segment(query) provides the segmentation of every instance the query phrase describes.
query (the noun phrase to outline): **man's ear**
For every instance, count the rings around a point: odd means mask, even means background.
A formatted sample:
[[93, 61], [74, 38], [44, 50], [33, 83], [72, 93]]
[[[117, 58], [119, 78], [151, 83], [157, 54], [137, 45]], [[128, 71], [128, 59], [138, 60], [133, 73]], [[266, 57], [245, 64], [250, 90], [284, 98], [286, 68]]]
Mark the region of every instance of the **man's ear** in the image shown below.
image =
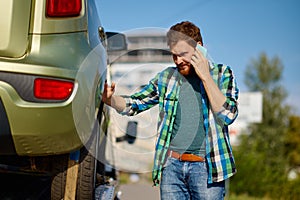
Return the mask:
[[204, 45], [200, 42], [200, 41], [196, 43], [199, 44], [202, 46]]

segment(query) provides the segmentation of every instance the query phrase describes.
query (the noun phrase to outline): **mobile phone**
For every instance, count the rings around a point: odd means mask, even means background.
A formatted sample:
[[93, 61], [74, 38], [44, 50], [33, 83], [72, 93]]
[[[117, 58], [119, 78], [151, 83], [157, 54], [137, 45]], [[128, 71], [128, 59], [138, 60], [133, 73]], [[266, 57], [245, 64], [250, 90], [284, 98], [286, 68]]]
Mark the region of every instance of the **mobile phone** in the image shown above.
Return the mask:
[[199, 49], [204, 56], [205, 57], [207, 57], [207, 49], [202, 46], [201, 45], [197, 43], [196, 48]]

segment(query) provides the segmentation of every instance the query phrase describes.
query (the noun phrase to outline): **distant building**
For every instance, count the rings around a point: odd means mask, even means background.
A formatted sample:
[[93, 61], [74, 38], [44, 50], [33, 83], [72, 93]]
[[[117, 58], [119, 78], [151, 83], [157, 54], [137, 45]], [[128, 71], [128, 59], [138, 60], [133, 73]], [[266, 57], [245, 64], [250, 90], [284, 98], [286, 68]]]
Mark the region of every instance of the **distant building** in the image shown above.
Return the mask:
[[156, 73], [169, 66], [174, 66], [171, 54], [167, 45], [166, 36], [166, 31], [162, 29], [152, 28], [147, 28], [145, 29], [136, 29], [131, 31], [125, 32], [128, 48], [126, 51], [113, 52], [109, 52], [110, 59], [113, 60], [113, 64], [111, 66], [111, 73], [112, 79], [119, 82], [122, 87], [126, 87], [129, 89], [138, 88], [148, 83], [148, 81], [156, 75]]
[[130, 63], [153, 62], [160, 62], [164, 63], [168, 62], [172, 62], [171, 54], [167, 45], [166, 38], [166, 31], [162, 29], [147, 28], [145, 29], [137, 29], [123, 33], [126, 35], [128, 46], [128, 50], [119, 52], [110, 52], [109, 56], [113, 58], [113, 62], [122, 63]]

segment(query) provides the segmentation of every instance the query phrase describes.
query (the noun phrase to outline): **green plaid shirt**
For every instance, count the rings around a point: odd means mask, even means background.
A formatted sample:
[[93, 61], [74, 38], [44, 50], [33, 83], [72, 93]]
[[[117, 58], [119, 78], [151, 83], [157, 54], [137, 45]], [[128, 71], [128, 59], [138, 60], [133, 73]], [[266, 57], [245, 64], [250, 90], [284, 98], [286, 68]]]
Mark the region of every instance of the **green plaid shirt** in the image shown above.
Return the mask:
[[[210, 63], [210, 68], [211, 76], [222, 92], [227, 98], [223, 106], [223, 110], [217, 113], [213, 113], [209, 106], [208, 100], [202, 84], [202, 104], [203, 110], [204, 126], [206, 133], [206, 160], [209, 170], [208, 183], [217, 182], [227, 179], [236, 173], [236, 167], [232, 153], [232, 149], [229, 141], [228, 126], [234, 121], [237, 116], [238, 112], [237, 106], [238, 90], [234, 76], [230, 67], [220, 64], [216, 64]], [[182, 82], [182, 77], [175, 67], [169, 67], [159, 73], [140, 91], [130, 96], [124, 96], [126, 103], [126, 108], [120, 113], [126, 115], [135, 115], [154, 106], [159, 103], [158, 128], [157, 126], [158, 138], [156, 144], [156, 149], [152, 174], [152, 178], [155, 185], [159, 184], [163, 165], [167, 157], [167, 153], [170, 143], [171, 134], [174, 120], [174, 116], [176, 112], [180, 87]]]

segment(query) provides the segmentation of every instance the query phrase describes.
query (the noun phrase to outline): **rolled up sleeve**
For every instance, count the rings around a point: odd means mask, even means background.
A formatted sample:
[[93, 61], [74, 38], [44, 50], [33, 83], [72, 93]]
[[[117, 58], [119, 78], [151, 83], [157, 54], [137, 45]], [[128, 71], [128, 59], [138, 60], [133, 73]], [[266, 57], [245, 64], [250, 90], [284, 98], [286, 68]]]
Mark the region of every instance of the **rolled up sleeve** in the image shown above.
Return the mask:
[[[217, 116], [219, 120], [221, 120], [225, 125], [229, 125], [232, 124], [237, 117], [238, 115], [238, 107], [236, 102], [229, 99], [226, 99], [226, 101], [223, 105], [223, 109], [215, 114], [217, 115]], [[236, 103], [233, 103], [234, 102]]]
[[223, 66], [223, 74], [221, 78], [219, 80], [219, 87], [224, 95], [226, 96], [226, 100], [223, 105], [223, 109], [215, 114], [219, 120], [220, 120], [225, 124], [223, 125], [228, 125], [232, 124], [237, 117], [238, 115], [238, 103], [237, 101], [239, 93], [239, 90], [237, 86], [236, 80], [232, 71], [230, 67], [226, 65], [225, 69]]

